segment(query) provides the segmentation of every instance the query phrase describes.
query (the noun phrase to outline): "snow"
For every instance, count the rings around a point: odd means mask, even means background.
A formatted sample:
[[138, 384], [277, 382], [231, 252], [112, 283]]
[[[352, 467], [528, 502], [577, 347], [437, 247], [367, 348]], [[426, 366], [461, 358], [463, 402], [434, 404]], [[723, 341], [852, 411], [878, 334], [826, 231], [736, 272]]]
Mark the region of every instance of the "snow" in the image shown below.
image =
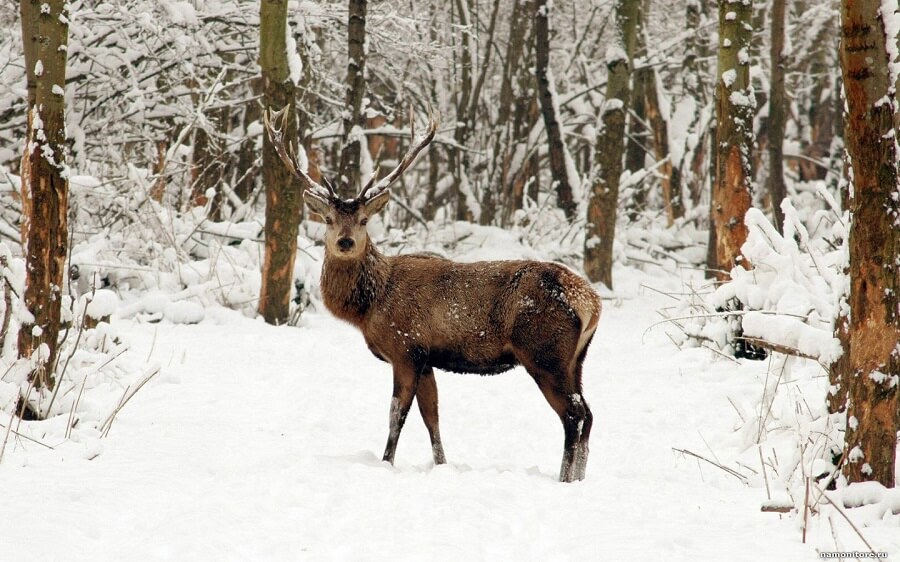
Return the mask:
[[[46, 422], [22, 422], [17, 431], [54, 449], [12, 436], [0, 462], [6, 500], [13, 505], [40, 505], [42, 509], [10, 511], [0, 519], [6, 557], [77, 560], [119, 560], [139, 551], [145, 560], [209, 558], [228, 560], [381, 559], [386, 551], [402, 559], [590, 559], [601, 550], [668, 560], [815, 560], [819, 550], [834, 550], [830, 520], [824, 515], [810, 519], [808, 546], [800, 543], [799, 515], [761, 513], [760, 506], [787, 503], [796, 490], [770, 472], [771, 497], [758, 467], [757, 424], [752, 418], [766, 364], [720, 361], [704, 349], [676, 350], [662, 330], [648, 330], [670, 298], [641, 286], [677, 291], [680, 277], [657, 267], [645, 272], [616, 265], [616, 300], [608, 300], [585, 364], [583, 398], [594, 410], [591, 454], [585, 482], [566, 486], [557, 482], [563, 435], [558, 419], [522, 368], [492, 378], [438, 373], [443, 441], [450, 465], [433, 467], [431, 447], [416, 407], [409, 414], [393, 468], [379, 460], [387, 433], [392, 384], [389, 366], [373, 358], [359, 332], [324, 312], [315, 281], [307, 283], [314, 300], [297, 327], [274, 327], [223, 306], [208, 294], [232, 283], [244, 268], [258, 268], [260, 262], [248, 259], [257, 233], [249, 223], [203, 227], [222, 247], [208, 242], [205, 251], [222, 257], [183, 264], [178, 276], [158, 270], [110, 279], [122, 288], [121, 304], [106, 303], [112, 319], [83, 334], [84, 351], [73, 356], [72, 391], [63, 393]], [[558, 234], [540, 251], [523, 243], [522, 233], [461, 222], [428, 232], [417, 248], [441, 251], [461, 260], [545, 258], [559, 249]], [[797, 405], [773, 394], [763, 445], [786, 464], [798, 452], [777, 433]], [[87, 280], [92, 267], [102, 274], [108, 244], [119, 252], [131, 239], [98, 236], [72, 250]], [[867, 520], [866, 538], [881, 550], [900, 553], [893, 516]], [[317, 277], [322, 248], [301, 246], [295, 277]], [[785, 389], [812, 384], [823, 393], [826, 380], [809, 376], [810, 368], [787, 366]], [[735, 475], [674, 449], [690, 451], [737, 471]], [[15, 399], [19, 387], [2, 382], [0, 398]], [[885, 491], [875, 498], [887, 510], [899, 500]], [[855, 548], [852, 532], [837, 522], [840, 539]], [[36, 542], [31, 531], [40, 523], [48, 539]], [[782, 253], [791, 250], [792, 236], [774, 244]], [[178, 237], [191, 226], [174, 221], [171, 229]], [[403, 243], [405, 232], [378, 233]], [[100, 189], [96, 182], [81, 178], [82, 189]], [[239, 281], [258, 291], [258, 278]], [[321, 225], [307, 224], [307, 231], [321, 235]], [[108, 425], [126, 395], [132, 397]], [[0, 425], [9, 426], [9, 415], [0, 412]], [[827, 470], [818, 456], [815, 470]]]
[[728, 69], [722, 73], [721, 77], [726, 87], [729, 88], [733, 85], [737, 78], [736, 70], [732, 69]]
[[607, 66], [622, 61], [627, 61], [628, 59], [626, 52], [622, 44], [617, 42], [618, 43], [611, 43], [607, 48], [605, 54], [605, 59]]
[[286, 47], [290, 78], [292, 82], [295, 86], [299, 86], [302, 80], [303, 74], [303, 63], [298, 51], [296, 41], [291, 31], [290, 21], [286, 23]]
[[183, 1], [160, 0], [160, 6], [164, 9], [170, 20], [173, 24], [180, 25], [195, 26], [199, 24], [199, 20], [195, 9], [191, 2]]
[[[762, 489], [747, 488], [723, 472], [672, 453], [671, 446], [703, 448], [697, 427], [715, 449], [730, 432], [707, 398], [728, 388], [719, 370], [701, 366], [696, 355], [673, 362], [668, 341], [659, 333], [641, 343], [643, 327], [653, 319], [657, 299], [647, 296], [622, 307], [607, 307], [586, 364], [584, 395], [596, 413], [587, 481], [570, 486], [556, 482], [563, 437], [558, 420], [522, 369], [495, 377], [473, 377], [438, 373], [443, 438], [450, 465], [432, 467], [430, 445], [416, 409], [412, 409], [401, 438], [395, 468], [379, 461], [386, 433], [391, 383], [389, 367], [372, 358], [358, 332], [322, 313], [308, 314], [301, 328], [277, 328], [231, 313], [195, 326], [118, 322], [133, 346], [129, 353], [163, 364], [163, 378], [152, 380], [120, 413], [107, 439], [79, 430], [52, 452], [23, 441], [7, 452], [3, 467], [5, 499], [13, 505], [41, 505], [41, 510], [8, 511], [2, 521], [5, 555], [15, 559], [30, 553], [43, 559], [115, 560], [141, 553], [142, 559], [309, 559], [374, 560], [388, 552], [399, 559], [588, 559], [603, 551], [676, 560], [815, 560], [815, 551], [800, 543], [798, 532], [771, 515], [759, 513]], [[35, 543], [31, 531], [40, 519], [46, 539]], [[639, 392], [644, 388], [668, 388], [667, 392]]]
[[755, 106], [755, 101], [752, 95], [752, 90], [749, 94], [745, 91], [734, 91], [729, 94], [729, 100], [732, 105], [739, 106], [751, 107]]
[[113, 290], [99, 289], [89, 298], [89, 303], [86, 309], [86, 314], [95, 319], [101, 319], [112, 315], [116, 310], [119, 300], [117, 295]]
[[883, 23], [886, 41], [885, 42], [888, 58], [888, 64], [890, 75], [890, 81], [892, 85], [896, 84], [900, 73], [900, 52], [898, 52], [898, 35], [900, 35], [900, 8], [897, 0], [881, 0], [879, 11]]

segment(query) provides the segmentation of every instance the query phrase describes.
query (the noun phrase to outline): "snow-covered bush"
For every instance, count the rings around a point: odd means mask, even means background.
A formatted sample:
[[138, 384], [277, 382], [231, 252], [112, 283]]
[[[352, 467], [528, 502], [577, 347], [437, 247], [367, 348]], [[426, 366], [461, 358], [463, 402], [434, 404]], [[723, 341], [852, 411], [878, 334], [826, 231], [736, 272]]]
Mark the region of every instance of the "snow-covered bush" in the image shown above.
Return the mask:
[[[761, 504], [764, 510], [783, 510], [795, 513], [798, 527], [828, 525], [835, 542], [854, 534], [865, 541], [859, 529], [869, 526], [894, 528], [900, 525], [899, 495], [875, 483], [844, 487], [838, 464], [844, 452], [845, 415], [827, 411], [826, 396], [830, 392], [828, 368], [842, 353], [841, 344], [834, 336], [836, 319], [847, 314], [846, 299], [849, 289], [848, 216], [820, 183], [813, 189], [801, 190], [794, 201], [803, 204], [802, 213], [787, 200], [781, 205], [785, 215], [784, 231], [780, 233], [760, 211], [752, 208], [745, 217], [750, 232], [742, 250], [752, 268], [733, 268], [730, 280], [716, 286], [687, 283], [680, 303], [663, 311], [670, 338], [681, 347], [707, 347], [720, 356], [731, 356], [746, 341], [769, 350], [768, 362], [737, 361], [735, 391], [728, 399], [735, 413], [734, 438], [739, 453], [733, 460], [750, 485], [766, 489]], [[844, 510], [865, 505], [849, 514]]]
[[747, 240], [741, 250], [751, 265], [750, 269], [735, 267], [731, 272], [731, 279], [717, 286], [686, 287], [687, 298], [666, 312], [678, 330], [671, 330], [673, 339], [682, 346], [706, 345], [732, 356], [739, 345], [752, 344], [809, 358], [828, 366], [841, 355], [840, 343], [834, 336], [834, 324], [849, 286], [845, 270], [848, 264], [847, 221], [834, 201], [822, 187], [819, 192], [829, 203], [829, 209], [813, 211], [803, 218], [788, 199], [781, 204], [785, 215], [784, 233], [780, 233], [759, 209], [750, 209], [745, 218], [749, 231]]

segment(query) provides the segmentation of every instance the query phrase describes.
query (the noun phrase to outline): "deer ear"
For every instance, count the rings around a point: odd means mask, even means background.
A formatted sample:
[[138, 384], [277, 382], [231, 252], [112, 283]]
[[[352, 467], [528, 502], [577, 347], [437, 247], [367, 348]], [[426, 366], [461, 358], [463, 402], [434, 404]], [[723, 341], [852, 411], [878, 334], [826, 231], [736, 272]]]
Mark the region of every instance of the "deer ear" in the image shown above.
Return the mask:
[[326, 217], [330, 208], [329, 203], [322, 197], [308, 189], [303, 192], [303, 198], [310, 210], [310, 211], [323, 217]]
[[371, 216], [381, 211], [390, 198], [390, 190], [385, 190], [368, 200], [365, 204], [364, 204], [367, 216]]

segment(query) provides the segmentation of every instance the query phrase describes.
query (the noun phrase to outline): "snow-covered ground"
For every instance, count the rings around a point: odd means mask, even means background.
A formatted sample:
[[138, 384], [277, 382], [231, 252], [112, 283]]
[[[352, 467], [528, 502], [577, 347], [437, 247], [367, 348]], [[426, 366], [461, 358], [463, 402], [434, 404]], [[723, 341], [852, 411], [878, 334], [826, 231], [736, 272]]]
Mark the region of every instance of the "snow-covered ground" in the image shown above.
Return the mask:
[[[0, 560], [584, 560], [818, 560], [815, 548], [836, 551], [827, 522], [813, 522], [807, 545], [801, 543], [800, 517], [759, 512], [767, 493], [758, 477], [746, 483], [717, 467], [673, 451], [684, 448], [728, 465], [742, 453], [734, 436], [736, 413], [727, 398], [742, 388], [733, 364], [701, 349], [678, 351], [659, 328], [648, 331], [668, 297], [640, 288], [641, 282], [672, 290], [678, 282], [622, 269], [618, 279], [620, 300], [608, 301], [584, 368], [585, 391], [595, 416], [587, 481], [568, 485], [557, 483], [563, 436], [561, 425], [523, 369], [492, 377], [438, 373], [442, 432], [449, 465], [434, 467], [424, 426], [414, 407], [402, 435], [395, 468], [381, 463], [391, 388], [390, 367], [371, 357], [359, 333], [326, 314], [308, 310], [299, 328], [271, 326], [222, 309], [195, 325], [151, 324], [114, 320], [133, 357], [160, 364], [163, 370], [124, 407], [105, 439], [83, 430], [51, 451], [11, 435], [0, 470], [4, 509], [0, 518]], [[867, 537], [877, 550], [900, 553], [895, 527]], [[18, 430], [41, 440], [41, 424], [24, 424]], [[852, 533], [841, 530], [842, 547], [861, 548]]]

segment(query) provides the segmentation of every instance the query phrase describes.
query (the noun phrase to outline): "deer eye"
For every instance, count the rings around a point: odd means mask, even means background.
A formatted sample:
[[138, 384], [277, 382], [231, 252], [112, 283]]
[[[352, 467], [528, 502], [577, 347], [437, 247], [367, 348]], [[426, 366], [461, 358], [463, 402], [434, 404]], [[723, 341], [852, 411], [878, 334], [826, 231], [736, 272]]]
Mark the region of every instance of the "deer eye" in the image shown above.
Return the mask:
[[362, 219], [361, 218], [360, 224], [364, 226], [368, 224], [369, 219], [367, 217]]
[[331, 225], [333, 224], [333, 220], [331, 217], [327, 217], [326, 216], [325, 221], [327, 225]]

